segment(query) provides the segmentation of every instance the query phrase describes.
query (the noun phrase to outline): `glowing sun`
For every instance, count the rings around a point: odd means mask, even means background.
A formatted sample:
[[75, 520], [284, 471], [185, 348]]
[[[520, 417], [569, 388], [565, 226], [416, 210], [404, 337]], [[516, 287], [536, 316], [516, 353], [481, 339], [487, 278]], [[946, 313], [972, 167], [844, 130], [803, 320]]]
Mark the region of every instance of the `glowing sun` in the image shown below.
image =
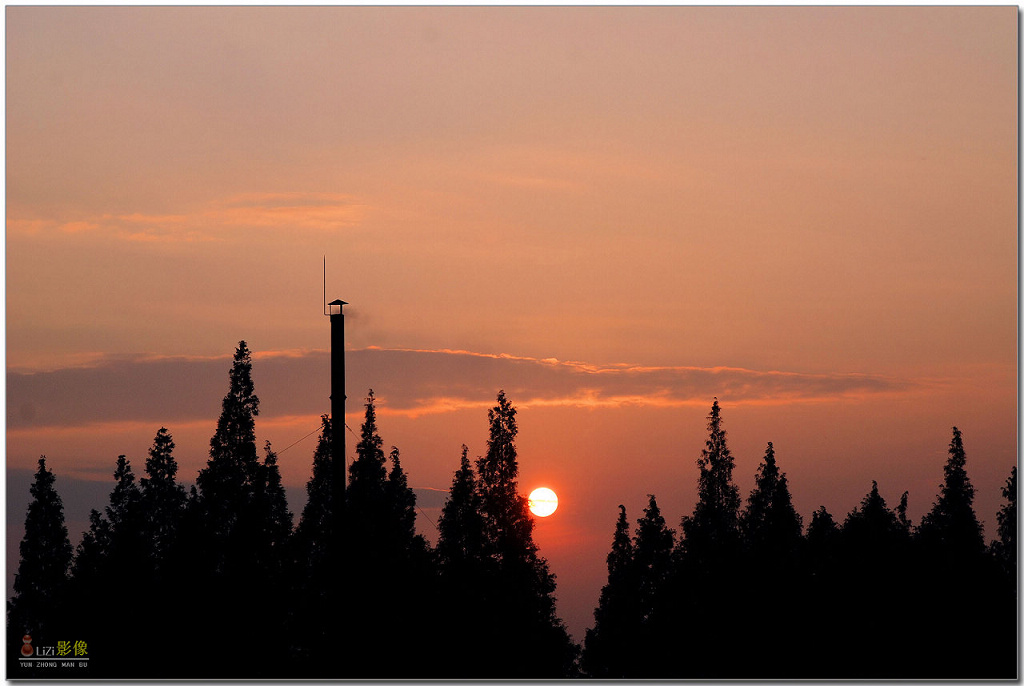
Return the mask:
[[549, 488], [542, 487], [536, 489], [531, 492], [528, 498], [528, 505], [531, 512], [538, 517], [546, 517], [554, 513], [558, 505], [558, 499], [556, 494]]

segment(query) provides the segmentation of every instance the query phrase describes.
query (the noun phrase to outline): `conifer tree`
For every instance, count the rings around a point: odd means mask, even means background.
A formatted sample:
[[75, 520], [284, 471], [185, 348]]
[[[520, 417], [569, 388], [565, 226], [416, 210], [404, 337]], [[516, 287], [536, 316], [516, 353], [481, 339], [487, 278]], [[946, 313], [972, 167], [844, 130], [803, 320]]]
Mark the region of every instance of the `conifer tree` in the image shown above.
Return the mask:
[[485, 549], [496, 574], [487, 580], [493, 585], [489, 603], [494, 616], [495, 641], [505, 647], [502, 669], [494, 676], [509, 677], [554, 677], [568, 675], [575, 666], [576, 649], [560, 619], [556, 616], [554, 599], [555, 579], [546, 560], [538, 555], [538, 549], [532, 537], [534, 521], [529, 513], [526, 495], [519, 494], [517, 453], [515, 443], [517, 434], [516, 411], [503, 392], [499, 391], [497, 405], [487, 413], [490, 427], [486, 454], [477, 460], [477, 490], [484, 527]]
[[330, 609], [337, 594], [338, 581], [329, 562], [334, 541], [333, 534], [332, 503], [333, 493], [331, 455], [331, 416], [324, 414], [321, 418], [320, 434], [314, 451], [311, 475], [306, 485], [307, 500], [291, 542], [292, 555], [290, 560], [292, 579], [290, 610], [287, 626], [292, 655], [296, 661], [307, 669], [301, 676], [339, 676], [327, 670], [327, 665], [335, 653], [339, 629]]
[[385, 494], [389, 507], [390, 536], [399, 550], [406, 555], [410, 553], [414, 547], [421, 548], [425, 546], [425, 540], [417, 536], [415, 528], [416, 518], [416, 495], [409, 486], [407, 477], [401, 465], [399, 448], [392, 446], [389, 457], [392, 464], [385, 486]]
[[263, 524], [262, 539], [270, 556], [274, 558], [276, 565], [280, 562], [284, 547], [288, 541], [292, 531], [293, 516], [288, 507], [286, 496], [277, 462], [277, 455], [272, 449], [270, 441], [266, 441], [264, 446], [265, 456], [259, 470], [260, 479], [257, 490], [258, 518]]
[[178, 533], [186, 502], [186, 495], [183, 486], [176, 481], [178, 465], [173, 455], [175, 445], [171, 435], [165, 427], [161, 427], [154, 438], [145, 467], [147, 476], [140, 479], [141, 498], [146, 519], [145, 523], [146, 533], [151, 545], [151, 554], [156, 567], [163, 567]]
[[109, 521], [96, 509], [91, 509], [89, 517], [90, 527], [83, 533], [83, 537], [76, 550], [71, 569], [71, 574], [73, 582], [76, 586], [87, 589], [91, 592], [95, 592], [95, 585], [107, 570], [107, 558], [109, 554], [111, 533]]
[[641, 608], [633, 545], [630, 535], [625, 506], [619, 505], [619, 513], [613, 536], [612, 547], [607, 557], [608, 581], [601, 590], [598, 607], [594, 610], [595, 626], [586, 630], [581, 666], [587, 676], [595, 678], [620, 678], [631, 676], [633, 672], [633, 661], [638, 657], [635, 645], [641, 629]]
[[872, 551], [888, 551], [899, 528], [897, 516], [887, 505], [884, 499], [879, 493], [877, 481], [872, 481], [872, 488], [862, 500], [859, 506], [849, 513], [844, 523], [842, 531], [848, 546], [861, 552]]
[[214, 540], [212, 546], [220, 560], [216, 566], [220, 568], [224, 565], [223, 555], [240, 516], [249, 509], [258, 477], [259, 464], [255, 440], [255, 418], [259, 412], [259, 399], [255, 392], [251, 375], [252, 367], [250, 352], [244, 340], [239, 342], [229, 375], [229, 391], [224, 397], [216, 431], [210, 442], [210, 459], [197, 476], [198, 501], [204, 522]]
[[331, 418], [325, 414], [321, 416], [321, 428], [317, 446], [314, 452], [311, 476], [306, 485], [307, 499], [295, 533], [296, 548], [300, 559], [305, 560], [308, 567], [313, 568], [327, 563], [327, 549], [331, 540], [332, 485], [331, 480]]
[[998, 538], [995, 547], [998, 556], [1008, 570], [1015, 573], [1017, 562], [1017, 545], [1016, 541], [1017, 525], [1016, 503], [1017, 489], [1016, 481], [1017, 477], [1017, 467], [1014, 466], [1006, 483], [1001, 489], [1002, 495], [1007, 501], [997, 513], [997, 528]]
[[637, 531], [633, 548], [633, 565], [638, 587], [638, 606], [642, 619], [646, 620], [651, 615], [669, 572], [675, 540], [675, 532], [667, 527], [666, 522], [660, 511], [654, 495], [648, 494], [649, 504], [644, 510], [644, 516], [637, 520]]
[[836, 544], [839, 534], [839, 529], [834, 519], [825, 506], [821, 506], [813, 513], [811, 521], [808, 526], [806, 538], [812, 563], [812, 572], [819, 572], [822, 568], [832, 563], [834, 557]]
[[532, 539], [533, 521], [528, 512], [527, 498], [518, 492], [518, 465], [515, 441], [518, 430], [516, 420], [516, 410], [506, 398], [504, 391], [500, 391], [497, 399], [498, 405], [488, 411], [489, 433], [487, 454], [477, 460], [478, 487], [480, 495], [480, 503], [488, 539], [494, 555], [502, 561], [516, 559], [530, 563], [536, 556], [536, 548]]
[[129, 461], [125, 455], [118, 455], [114, 475], [115, 485], [110, 496], [110, 502], [106, 509], [106, 517], [110, 524], [111, 560], [113, 565], [135, 578], [145, 569], [150, 568], [147, 547], [144, 541], [144, 513], [142, 509], [142, 497]]
[[786, 475], [780, 472], [776, 461], [773, 444], [768, 442], [763, 462], [759, 465], [755, 479], [755, 486], [749, 495], [747, 507], [740, 517], [740, 529], [748, 549], [758, 556], [767, 555], [776, 559], [792, 554], [799, 544], [802, 533], [802, 520], [793, 507]]
[[484, 524], [479, 505], [479, 496], [473, 470], [468, 457], [468, 448], [463, 444], [461, 456], [460, 467], [455, 473], [448, 497], [443, 507], [438, 524], [439, 535], [437, 546], [437, 554], [443, 569], [447, 570], [453, 568], [461, 569], [482, 564], [484, 554]]
[[981, 525], [973, 509], [974, 490], [965, 468], [966, 460], [961, 431], [953, 426], [953, 435], [949, 448], [949, 457], [944, 467], [944, 481], [940, 488], [940, 494], [932, 509], [922, 520], [919, 533], [922, 541], [933, 548], [945, 550], [948, 557], [977, 556], [984, 551], [984, 542]]
[[385, 484], [387, 476], [385, 455], [382, 448], [383, 442], [379, 435], [376, 423], [375, 396], [371, 388], [365, 402], [365, 415], [356, 449], [357, 457], [349, 468], [349, 483], [346, 490], [348, 522], [350, 533], [363, 542], [378, 536], [385, 513]]
[[725, 431], [722, 427], [721, 412], [716, 398], [708, 418], [708, 439], [699, 459], [698, 500], [692, 516], [683, 518], [683, 551], [707, 560], [728, 557], [735, 554], [739, 540], [738, 524], [740, 501], [738, 488], [732, 481], [734, 459], [727, 445]]
[[56, 476], [46, 467], [45, 456], [41, 456], [30, 492], [32, 497], [25, 518], [25, 533], [20, 545], [20, 562], [14, 581], [14, 596], [9, 605], [9, 643], [13, 641], [20, 645], [21, 637], [25, 634], [33, 635], [37, 641], [48, 640], [56, 641], [57, 637], [53, 632], [62, 629], [54, 623], [60, 619], [72, 556], [72, 549], [65, 524], [62, 499], [55, 488]]

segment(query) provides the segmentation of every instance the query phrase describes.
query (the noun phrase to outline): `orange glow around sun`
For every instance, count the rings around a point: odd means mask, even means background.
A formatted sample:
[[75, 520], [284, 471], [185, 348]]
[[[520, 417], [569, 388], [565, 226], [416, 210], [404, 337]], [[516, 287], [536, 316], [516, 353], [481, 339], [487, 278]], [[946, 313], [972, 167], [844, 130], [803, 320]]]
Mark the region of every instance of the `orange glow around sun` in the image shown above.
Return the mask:
[[551, 489], [544, 487], [535, 489], [531, 492], [528, 498], [528, 505], [530, 510], [535, 516], [542, 517], [547, 517], [554, 513], [558, 506], [558, 499], [556, 494]]

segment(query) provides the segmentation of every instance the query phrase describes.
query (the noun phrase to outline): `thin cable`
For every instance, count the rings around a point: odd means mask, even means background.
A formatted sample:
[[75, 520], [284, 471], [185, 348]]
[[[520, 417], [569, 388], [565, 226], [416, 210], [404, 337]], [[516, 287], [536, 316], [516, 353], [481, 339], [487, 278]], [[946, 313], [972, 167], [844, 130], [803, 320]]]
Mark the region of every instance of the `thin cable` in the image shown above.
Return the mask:
[[420, 506], [416, 505], [417, 510], [421, 513], [434, 528], [439, 531], [439, 527], [430, 518]]
[[301, 438], [297, 440], [285, 448], [277, 452], [278, 456], [279, 455], [301, 442], [318, 431], [319, 431], [320, 427], [319, 426]]
[[[279, 455], [301, 442], [321, 429], [320, 425], [310, 432], [277, 453]], [[439, 527], [426, 513], [418, 504], [416, 508], [435, 529], [439, 531]], [[427, 487], [413, 487], [422, 490], [428, 490], [440, 492], [448, 492], [443, 489], [439, 489]], [[345, 422], [345, 427], [354, 436], [356, 436], [355, 432]], [[346, 459], [346, 462], [350, 463], [355, 461]]]

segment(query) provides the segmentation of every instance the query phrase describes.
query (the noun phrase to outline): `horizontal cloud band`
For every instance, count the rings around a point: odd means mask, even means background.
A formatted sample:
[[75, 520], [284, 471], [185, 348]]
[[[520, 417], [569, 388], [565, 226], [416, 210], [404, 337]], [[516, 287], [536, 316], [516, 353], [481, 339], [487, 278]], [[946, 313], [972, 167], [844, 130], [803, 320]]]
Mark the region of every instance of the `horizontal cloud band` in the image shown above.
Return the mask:
[[[518, 406], [614, 407], [623, 405], [664, 407], [709, 403], [713, 396], [730, 403], [781, 403], [840, 400], [878, 394], [901, 393], [921, 388], [921, 382], [866, 374], [815, 374], [722, 367], [655, 367], [619, 364], [601, 366], [578, 362], [452, 350], [370, 349], [347, 351], [348, 411], [357, 412], [367, 390], [373, 387], [382, 411], [412, 415], [490, 406], [497, 390], [503, 388]], [[230, 355], [217, 358], [126, 356], [102, 358], [91, 366], [39, 372], [9, 371], [7, 382], [7, 429], [136, 420], [166, 422], [216, 418], [227, 387]], [[271, 416], [327, 413], [329, 409], [329, 356], [325, 350], [256, 353], [252, 373], [263, 414]]]

